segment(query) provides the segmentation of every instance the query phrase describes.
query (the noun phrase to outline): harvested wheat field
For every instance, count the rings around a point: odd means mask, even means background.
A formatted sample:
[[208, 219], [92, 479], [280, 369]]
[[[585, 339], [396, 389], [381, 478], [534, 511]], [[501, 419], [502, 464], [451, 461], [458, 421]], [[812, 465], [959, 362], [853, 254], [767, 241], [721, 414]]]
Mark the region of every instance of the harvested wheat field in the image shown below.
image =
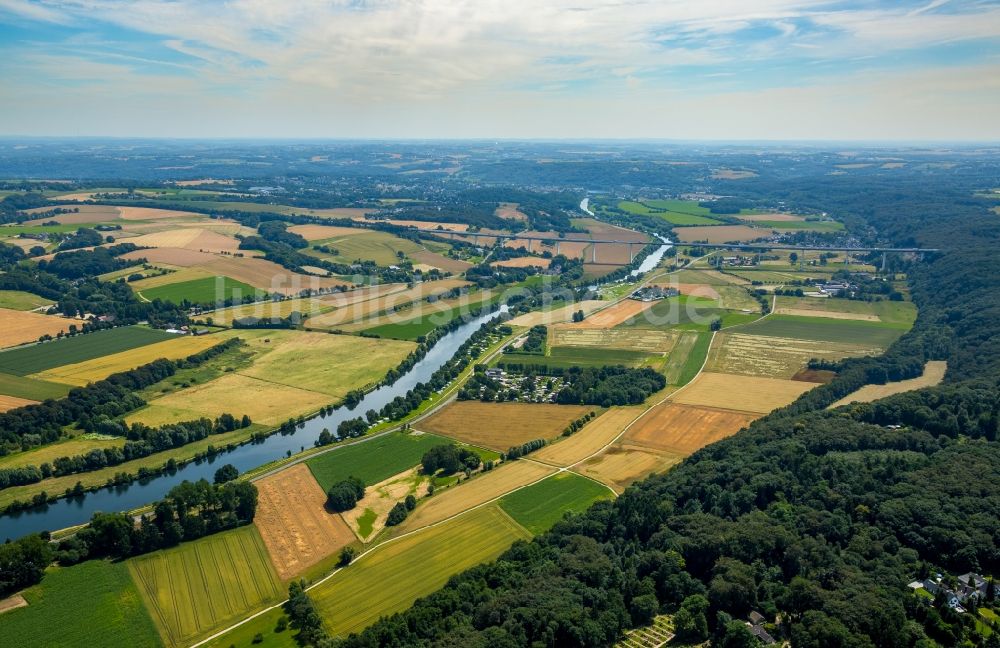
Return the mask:
[[554, 468], [522, 459], [503, 464], [491, 471], [482, 473], [471, 479], [452, 486], [444, 490], [436, 491], [434, 495], [424, 500], [397, 529], [401, 532], [407, 532], [440, 522], [453, 516], [500, 497], [516, 489], [538, 481], [556, 472]]
[[212, 254], [195, 250], [175, 248], [155, 248], [153, 249], [138, 250], [124, 254], [120, 258], [137, 261], [144, 259], [151, 263], [159, 263], [182, 267], [192, 267], [212, 262], [216, 257]]
[[917, 378], [888, 383], [883, 385], [866, 385], [829, 406], [832, 408], [856, 402], [870, 402], [896, 394], [914, 390], [938, 385], [943, 379], [947, 369], [947, 361], [928, 361], [925, 365], [923, 374]]
[[684, 404], [727, 409], [764, 414], [790, 403], [817, 385], [812, 383], [772, 378], [743, 376], [717, 373], [703, 372], [684, 389], [672, 397], [673, 402]]
[[295, 225], [289, 228], [288, 231], [299, 235], [309, 241], [321, 240], [330, 238], [360, 234], [364, 233], [369, 230], [358, 228], [312, 224], [306, 224], [304, 225]]
[[430, 477], [421, 474], [418, 468], [412, 468], [366, 488], [365, 496], [353, 508], [340, 514], [360, 540], [367, 541], [374, 538], [384, 528], [390, 510], [409, 495], [419, 498], [426, 493]]
[[142, 235], [129, 240], [140, 247], [165, 248], [178, 248], [203, 251], [204, 252], [236, 252], [239, 248], [239, 241], [235, 238], [209, 230], [195, 227], [187, 227], [183, 228], [176, 228], [168, 231]]
[[674, 227], [674, 233], [681, 242], [688, 243], [703, 241], [710, 243], [723, 243], [733, 241], [752, 241], [770, 234], [770, 229], [757, 229], [742, 225], [721, 225], [719, 226], [706, 226]]
[[554, 347], [561, 346], [596, 347], [608, 349], [631, 350], [655, 353], [666, 353], [672, 350], [679, 336], [678, 331], [666, 329], [616, 328], [582, 328], [574, 324], [562, 324], [549, 327], [549, 346]]
[[525, 221], [528, 219], [527, 215], [522, 212], [518, 209], [518, 203], [502, 203], [495, 209], [494, 214], [499, 217], [512, 220]]
[[469, 225], [464, 223], [451, 223], [427, 221], [422, 221], [402, 219], [389, 219], [384, 222], [403, 227], [410, 227], [422, 230], [438, 230], [463, 232], [468, 230]]
[[632, 299], [625, 299], [613, 305], [591, 314], [581, 322], [569, 325], [578, 328], [611, 328], [637, 317], [641, 317], [642, 313], [652, 307], [656, 302], [644, 302]]
[[848, 343], [824, 342], [777, 337], [750, 335], [738, 333], [720, 332], [709, 353], [706, 369], [711, 372], [777, 378], [791, 378], [808, 365], [810, 358], [838, 360], [846, 357], [877, 354], [881, 351], [880, 347]]
[[50, 335], [54, 337], [60, 332], [67, 332], [70, 325], [75, 324], [78, 328], [82, 326], [82, 321], [56, 316], [45, 315], [33, 312], [0, 308], [0, 348], [4, 348], [37, 341], [42, 335]]
[[295, 273], [273, 262], [258, 258], [222, 256], [214, 256], [212, 261], [204, 265], [205, 269], [216, 275], [227, 276], [271, 293], [278, 293], [288, 295], [296, 295], [305, 289], [315, 290], [343, 285], [343, 281], [338, 278], [320, 277]]
[[653, 473], [662, 471], [680, 462], [684, 456], [639, 446], [621, 443], [617, 443], [608, 449], [576, 466], [575, 470], [612, 487], [616, 492], [621, 493], [631, 484]]
[[492, 262], [490, 266], [499, 267], [519, 268], [532, 267], [548, 268], [550, 260], [540, 257], [524, 256], [526, 257], [519, 257]]
[[418, 263], [438, 268], [444, 272], [457, 273], [463, 272], [474, 264], [458, 259], [454, 259], [439, 253], [427, 250], [410, 253], [408, 256]]
[[534, 311], [513, 318], [508, 323], [513, 326], [520, 326], [529, 327], [542, 324], [547, 325], [566, 322], [572, 319], [572, 314], [582, 309], [586, 315], [608, 304], [604, 300], [585, 300], [546, 311]]
[[81, 362], [59, 366], [30, 376], [32, 378], [69, 385], [80, 386], [106, 378], [112, 374], [130, 370], [162, 358], [173, 360], [181, 359], [214, 346], [233, 336], [227, 333], [197, 336], [186, 335]]
[[412, 288], [382, 292], [353, 294], [349, 293], [341, 293], [321, 300], [324, 305], [343, 304], [334, 310], [314, 317], [309, 320], [309, 327], [334, 329], [356, 321], [374, 319], [379, 315], [387, 311], [402, 307], [430, 296], [442, 294], [456, 288], [471, 285], [467, 281], [456, 279], [445, 279], [436, 281], [419, 283]]
[[549, 445], [533, 453], [531, 457], [540, 461], [560, 466], [571, 466], [593, 455], [615, 440], [618, 435], [645, 410], [640, 406], [612, 408], [591, 421], [571, 436]]
[[6, 412], [15, 409], [28, 405], [37, 404], [38, 401], [31, 400], [0, 394], [0, 413]]
[[206, 215], [193, 212], [164, 209], [145, 207], [120, 207], [121, 217], [126, 220], [152, 220], [182, 218], [207, 219]]
[[597, 408], [588, 406], [520, 403], [486, 403], [478, 401], [455, 401], [414, 425], [418, 429], [451, 437], [470, 444], [499, 451], [536, 439], [551, 439], [559, 435], [568, 424]]
[[651, 409], [626, 432], [623, 442], [686, 456], [710, 444], [734, 434], [757, 418], [758, 414], [713, 408], [688, 406], [674, 403], [665, 403]]
[[[30, 226], [39, 225], [53, 221], [63, 224], [79, 224], [105, 222], [119, 220], [121, 212], [119, 207], [100, 205], [61, 205], [56, 207], [76, 209], [76, 212], [42, 217], [23, 223]], [[51, 211], [54, 207], [42, 207], [25, 211], [32, 214]]]
[[259, 503], [254, 520], [266, 547], [271, 561], [280, 579], [286, 581], [301, 574], [308, 568], [356, 540], [354, 534], [340, 515], [325, 510], [326, 497], [305, 464], [297, 464], [256, 482]]
[[658, 281], [650, 285], [652, 285], [663, 288], [675, 288], [683, 295], [716, 300], [720, 299], [720, 294], [717, 289], [719, 286], [712, 285], [704, 283], [679, 283]]

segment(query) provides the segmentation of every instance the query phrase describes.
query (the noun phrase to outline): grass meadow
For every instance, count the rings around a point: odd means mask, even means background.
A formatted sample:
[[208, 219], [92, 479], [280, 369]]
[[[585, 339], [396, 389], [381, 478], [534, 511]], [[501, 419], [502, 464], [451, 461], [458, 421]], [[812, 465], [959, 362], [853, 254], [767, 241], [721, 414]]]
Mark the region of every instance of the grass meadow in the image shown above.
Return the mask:
[[479, 564], [496, 558], [516, 540], [529, 538], [528, 534], [495, 506], [486, 506], [439, 525], [383, 545], [358, 560], [323, 584], [309, 592], [330, 632], [342, 636], [363, 629], [381, 617], [406, 609], [418, 598], [432, 593], [444, 585], [451, 576]]
[[889, 347], [905, 330], [894, 325], [879, 322], [774, 314], [763, 320], [740, 327], [735, 331], [748, 334], [842, 343], [853, 343], [868, 346]]
[[607, 487], [592, 480], [566, 471], [505, 496], [499, 502], [500, 507], [518, 523], [534, 534], [542, 533], [548, 530], [568, 512], [579, 513], [585, 510], [598, 500], [611, 498], [613, 494]]
[[50, 568], [41, 583], [25, 590], [23, 594], [29, 605], [0, 614], [0, 643], [17, 648], [89, 646], [108, 648], [141, 648], [161, 645], [156, 629], [125, 564], [94, 560], [66, 568]]
[[220, 295], [217, 277], [204, 277], [145, 289], [140, 292], [141, 296], [151, 301], [157, 299], [179, 304], [186, 300], [191, 303], [202, 304], [213, 304], [230, 299], [240, 299], [252, 295], [260, 299], [267, 293], [247, 284], [227, 277], [222, 277], [222, 290]]
[[451, 440], [432, 434], [413, 434], [391, 433], [384, 436], [351, 445], [341, 447], [309, 459], [306, 463], [325, 493], [334, 484], [350, 476], [358, 477], [369, 485], [378, 483], [403, 471], [419, 464], [424, 453], [434, 446], [452, 443]]

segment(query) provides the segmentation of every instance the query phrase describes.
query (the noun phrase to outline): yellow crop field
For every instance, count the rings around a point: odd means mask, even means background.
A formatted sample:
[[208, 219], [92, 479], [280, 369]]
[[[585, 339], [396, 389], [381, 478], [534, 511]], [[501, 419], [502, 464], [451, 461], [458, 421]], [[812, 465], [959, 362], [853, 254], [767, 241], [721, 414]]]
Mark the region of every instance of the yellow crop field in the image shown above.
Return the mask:
[[550, 439], [559, 435], [567, 425], [596, 408], [588, 406], [506, 402], [502, 403], [473, 401], [454, 401], [431, 416], [413, 425], [418, 429], [452, 437], [467, 443], [500, 451], [536, 439]]
[[735, 433], [757, 418], [757, 414], [714, 408], [686, 406], [674, 403], [665, 403], [651, 409], [628, 430], [623, 439], [625, 443], [643, 446], [684, 456], [691, 454], [705, 446]]
[[313, 412], [330, 403], [332, 399], [326, 394], [282, 385], [237, 374], [230, 373], [205, 384], [174, 392], [154, 400], [146, 407], [126, 416], [127, 423], [139, 422], [152, 426], [207, 417], [216, 417], [223, 413], [230, 413], [236, 416], [248, 415], [256, 423], [274, 425], [296, 416]]
[[545, 311], [533, 311], [516, 317], [508, 321], [510, 325], [529, 327], [542, 324], [547, 325], [571, 321], [572, 314], [582, 309], [586, 315], [608, 304], [606, 301], [596, 300], [585, 300], [579, 302]]
[[621, 493], [631, 484], [653, 473], [662, 471], [678, 463], [683, 459], [683, 455], [631, 444], [619, 442], [596, 456], [587, 460], [574, 469], [612, 487], [616, 492]]
[[680, 241], [686, 243], [705, 241], [712, 243], [722, 243], [732, 241], [752, 241], [766, 236], [770, 233], [770, 229], [757, 229], [742, 225], [722, 225], [718, 226], [707, 226], [675, 227], [674, 232]]
[[86, 361], [57, 367], [29, 376], [33, 378], [71, 385], [80, 386], [103, 379], [114, 373], [130, 370], [161, 358], [173, 360], [181, 359], [216, 345], [233, 336], [229, 333], [195, 336], [187, 335]]
[[[124, 437], [113, 437], [85, 438], [83, 435], [40, 446], [26, 451], [17, 452], [0, 457], [0, 468], [11, 468], [25, 466], [39, 466], [44, 463], [51, 463], [58, 458], [85, 454], [91, 450], [122, 446], [126, 443]], [[5, 397], [0, 395], [0, 402]]]
[[644, 302], [632, 299], [626, 299], [596, 312], [587, 317], [584, 321], [570, 325], [577, 328], [611, 328], [636, 317], [640, 317], [643, 312], [653, 306], [655, 302]]
[[60, 332], [66, 332], [71, 324], [82, 326], [81, 321], [55, 316], [45, 315], [33, 312], [0, 308], [0, 348], [10, 347], [36, 341], [43, 335], [50, 335], [54, 337]]
[[947, 367], [947, 361], [928, 361], [925, 365], [923, 374], [917, 378], [893, 382], [882, 385], [866, 385], [848, 395], [829, 406], [831, 408], [858, 402], [870, 402], [896, 394], [937, 385], [943, 380]]
[[599, 347], [609, 349], [631, 350], [655, 353], [667, 353], [673, 348], [679, 336], [678, 331], [667, 329], [616, 328], [612, 329], [590, 328], [581, 328], [571, 325], [556, 325], [549, 328], [549, 346]]
[[723, 332], [719, 334], [709, 353], [706, 370], [712, 372], [776, 378], [791, 378], [808, 364], [812, 358], [836, 360], [851, 356], [874, 355], [881, 351], [881, 347], [835, 342], [824, 342]]
[[330, 632], [342, 636], [361, 630], [378, 619], [406, 609], [417, 599], [442, 587], [452, 575], [497, 557], [517, 540], [530, 538], [530, 534], [495, 506], [489, 506], [469, 513], [443, 524], [386, 544], [358, 559], [348, 567], [309, 592]]
[[302, 414], [308, 414], [343, 397], [350, 391], [380, 380], [390, 368], [395, 367], [416, 345], [411, 342], [344, 336], [289, 330], [276, 331], [231, 331], [225, 335], [243, 338], [254, 355], [251, 366], [221, 376], [209, 382], [173, 392], [152, 400], [148, 406], [128, 416], [126, 420], [158, 425], [206, 416], [211, 418], [227, 412], [236, 416], [249, 415], [254, 422], [272, 425]]
[[266, 550], [255, 527], [247, 526], [185, 543], [175, 548], [147, 554], [127, 561], [129, 570], [165, 644], [172, 647], [186, 645], [216, 629], [246, 616], [265, 604], [280, 600], [283, 591], [268, 559]]
[[645, 410], [639, 406], [631, 407], [614, 407], [589, 422], [581, 429], [571, 436], [549, 445], [533, 453], [531, 457], [540, 461], [561, 466], [570, 466], [579, 462], [596, 453], [613, 441], [621, 432]]
[[483, 473], [471, 479], [437, 492], [432, 496], [422, 501], [398, 529], [400, 533], [417, 529], [440, 522], [474, 507], [490, 501], [518, 488], [534, 482], [556, 472], [554, 468], [527, 460], [516, 460], [507, 464], [503, 464], [489, 472]]
[[360, 388], [380, 380], [390, 368], [397, 366], [416, 346], [414, 342], [294, 331], [292, 335], [272, 339], [273, 349], [259, 357], [250, 368], [240, 371], [242, 375], [268, 382], [321, 393], [339, 399], [353, 389]]
[[721, 408], [746, 412], [765, 413], [788, 404], [817, 385], [811, 383], [771, 378], [744, 376], [716, 373], [703, 372], [683, 390], [677, 393], [673, 398], [674, 402], [685, 404]]
[[167, 248], [179, 248], [209, 252], [236, 252], [239, 248], [239, 241], [233, 237], [205, 229], [190, 227], [172, 229], [162, 232], [141, 235], [129, 241], [142, 247]]

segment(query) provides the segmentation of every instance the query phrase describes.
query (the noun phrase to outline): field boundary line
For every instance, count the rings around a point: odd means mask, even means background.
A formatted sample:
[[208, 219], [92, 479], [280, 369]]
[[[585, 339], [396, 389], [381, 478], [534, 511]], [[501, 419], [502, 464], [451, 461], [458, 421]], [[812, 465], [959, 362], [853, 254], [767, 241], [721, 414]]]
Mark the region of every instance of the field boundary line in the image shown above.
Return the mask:
[[[566, 467], [565, 470], [569, 470], [591, 459], [606, 450], [622, 438], [632, 426], [655, 408], [667, 402], [694, 382], [700, 376], [708, 362], [709, 353], [706, 353], [705, 359], [699, 370], [691, 380], [677, 390], [666, 396], [661, 400], [650, 406], [638, 415], [623, 428], [621, 432], [608, 443], [595, 452], [572, 464]], [[708, 350], [710, 351], [716, 337], [716, 332], [712, 332]]]

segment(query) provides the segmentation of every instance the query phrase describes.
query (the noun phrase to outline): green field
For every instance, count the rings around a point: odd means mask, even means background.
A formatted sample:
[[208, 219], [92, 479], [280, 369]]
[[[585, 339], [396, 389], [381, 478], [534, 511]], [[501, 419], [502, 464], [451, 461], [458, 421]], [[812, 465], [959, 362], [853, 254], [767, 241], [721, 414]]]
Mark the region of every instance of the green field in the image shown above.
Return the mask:
[[375, 484], [419, 464], [424, 453], [434, 446], [452, 443], [449, 439], [430, 434], [414, 434], [392, 433], [381, 437], [332, 450], [310, 459], [306, 462], [320, 486], [325, 492], [334, 484], [350, 476], [358, 477], [368, 484]]
[[[297, 631], [289, 627], [281, 632], [276, 631], [278, 620], [285, 616], [283, 610], [279, 608], [263, 614], [222, 636], [205, 644], [205, 648], [299, 648], [295, 638]], [[255, 643], [255, 638], [258, 632], [261, 636], [262, 642]]]
[[149, 301], [157, 299], [178, 304], [185, 300], [197, 304], [213, 304], [231, 299], [240, 301], [247, 296], [253, 296], [258, 299], [263, 298], [267, 293], [247, 284], [227, 277], [206, 277], [197, 279], [159, 286], [142, 290], [140, 294]]
[[710, 217], [710, 210], [690, 201], [662, 200], [649, 200], [644, 202], [624, 201], [618, 203], [618, 208], [629, 213], [659, 217], [675, 225], [718, 225], [720, 221]]
[[45, 306], [53, 305], [52, 301], [29, 292], [13, 290], [0, 290], [0, 308], [5, 308], [24, 311], [33, 310]]
[[286, 594], [274, 571], [256, 527], [252, 525], [212, 535], [174, 548], [145, 555], [127, 561], [129, 569], [165, 644], [169, 646], [185, 645], [202, 636], [241, 619], [269, 603], [280, 601]]
[[[425, 250], [420, 244], [393, 235], [386, 232], [372, 231], [363, 232], [317, 241], [312, 241], [310, 248], [301, 251], [306, 254], [342, 263], [350, 263], [360, 260], [368, 260], [383, 266], [397, 264], [400, 260], [396, 252], [402, 252], [405, 256]], [[331, 255], [313, 250], [312, 245], [326, 245], [336, 249], [339, 254]]]
[[163, 331], [136, 326], [104, 330], [0, 352], [0, 372], [22, 376], [47, 370], [55, 367], [84, 361], [170, 339], [176, 336]]
[[48, 399], [57, 399], [66, 396], [71, 388], [71, 386], [4, 373], [0, 373], [0, 394], [15, 397], [41, 401]]
[[682, 330], [689, 330], [708, 331], [712, 320], [736, 313], [729, 310], [718, 307], [717, 300], [685, 295], [680, 295], [659, 301], [645, 311], [644, 316], [635, 318], [634, 321], [622, 323], [619, 327], [650, 328], [678, 328]]
[[486, 506], [462, 515], [448, 522], [386, 544], [356, 561], [343, 571], [309, 592], [330, 632], [342, 636], [363, 629], [381, 617], [406, 609], [418, 598], [428, 595], [443, 586], [451, 576], [479, 564], [496, 558], [516, 540], [527, 539], [528, 534], [495, 506]]
[[897, 326], [880, 322], [812, 317], [775, 314], [754, 323], [734, 329], [734, 332], [775, 337], [782, 337], [807, 340], [849, 343], [887, 347], [905, 331]]
[[873, 302], [835, 298], [797, 297], [777, 296], [775, 308], [790, 308], [808, 310], [822, 310], [836, 312], [876, 316], [885, 325], [908, 330], [913, 324], [916, 318], [917, 312], [916, 306], [911, 302], [885, 300]]
[[683, 386], [695, 378], [704, 364], [706, 358], [712, 341], [712, 334], [707, 332], [699, 332], [693, 343], [689, 348], [685, 356], [679, 371], [676, 384]]
[[30, 605], [0, 614], [0, 645], [22, 648], [40, 648], [89, 646], [105, 648], [120, 646], [124, 648], [161, 646], [156, 629], [124, 564], [93, 560], [71, 567], [50, 569], [40, 584], [25, 590], [24, 596]]
[[843, 223], [836, 221], [774, 221], [760, 220], [753, 223], [756, 226], [781, 230], [797, 230], [823, 232], [829, 232], [842, 231], [844, 227]]
[[499, 502], [500, 507], [517, 522], [534, 534], [542, 533], [548, 530], [568, 512], [581, 513], [597, 500], [613, 498], [613, 494], [607, 487], [592, 480], [569, 472], [564, 472], [553, 476], [503, 497]]
[[612, 365], [639, 366], [648, 360], [650, 353], [630, 350], [608, 349], [596, 347], [560, 346], [550, 348], [550, 355], [544, 355], [514, 352], [500, 354], [491, 362], [492, 366], [501, 363], [519, 363], [557, 368], [582, 367], [598, 367]]

